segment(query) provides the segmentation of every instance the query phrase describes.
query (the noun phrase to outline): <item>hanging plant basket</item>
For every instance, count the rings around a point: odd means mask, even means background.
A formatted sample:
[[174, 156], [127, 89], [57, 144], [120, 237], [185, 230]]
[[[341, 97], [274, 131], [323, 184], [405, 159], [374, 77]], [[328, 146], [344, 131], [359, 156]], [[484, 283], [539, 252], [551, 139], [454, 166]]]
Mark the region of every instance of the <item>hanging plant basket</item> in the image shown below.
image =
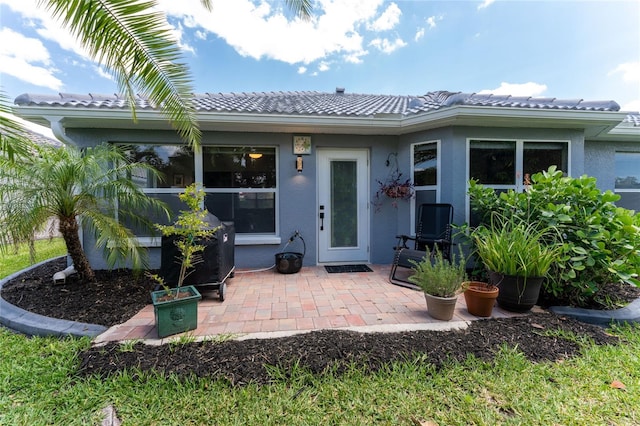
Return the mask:
[[394, 162], [395, 164], [392, 170], [384, 181], [377, 180], [379, 187], [375, 195], [375, 199], [371, 202], [375, 207], [378, 212], [383, 204], [385, 198], [391, 199], [391, 203], [396, 209], [398, 206], [398, 200], [403, 200], [407, 201], [413, 198], [415, 192], [414, 185], [411, 181], [411, 179], [404, 179], [398, 168], [396, 154], [394, 153], [389, 155], [387, 162], [388, 167], [391, 163], [390, 159], [393, 155]]

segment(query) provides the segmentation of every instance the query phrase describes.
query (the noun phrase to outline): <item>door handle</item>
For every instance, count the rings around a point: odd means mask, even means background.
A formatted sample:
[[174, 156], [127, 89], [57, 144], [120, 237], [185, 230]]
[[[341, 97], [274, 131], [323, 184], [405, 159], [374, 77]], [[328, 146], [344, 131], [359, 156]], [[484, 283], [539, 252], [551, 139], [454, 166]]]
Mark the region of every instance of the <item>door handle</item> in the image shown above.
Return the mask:
[[319, 214], [320, 222], [320, 229], [321, 231], [324, 230], [324, 220], [325, 214], [324, 212], [320, 212]]

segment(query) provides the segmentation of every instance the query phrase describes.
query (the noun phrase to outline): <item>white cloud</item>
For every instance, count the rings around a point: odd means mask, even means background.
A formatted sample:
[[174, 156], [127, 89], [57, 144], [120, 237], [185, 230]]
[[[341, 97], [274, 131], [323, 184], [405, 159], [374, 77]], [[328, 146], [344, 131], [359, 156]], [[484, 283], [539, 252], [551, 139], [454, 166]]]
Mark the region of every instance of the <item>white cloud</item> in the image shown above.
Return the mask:
[[636, 99], [626, 103], [622, 105], [621, 106], [620, 110], [622, 111], [635, 112], [640, 112], [640, 99]]
[[608, 75], [612, 75], [621, 73], [624, 82], [640, 82], [640, 61], [637, 62], [631, 62], [619, 64], [616, 68], [609, 72]]
[[298, 69], [298, 74], [302, 74], [306, 73], [307, 69], [307, 67], [301, 66]]
[[282, 8], [272, 8], [270, 4], [264, 0], [212, 0], [213, 6], [212, 12], [207, 12], [202, 8], [200, 0], [159, 0], [159, 7], [167, 13], [171, 20], [178, 19], [186, 26], [202, 32], [200, 38], [205, 35], [212, 34], [222, 39], [236, 50], [240, 55], [258, 60], [267, 58], [291, 64], [306, 64], [336, 56], [348, 62], [359, 63], [368, 52], [364, 47], [367, 38], [374, 37], [368, 28], [387, 29], [397, 25], [401, 12], [396, 3], [387, 4], [382, 0], [351, 0], [347, 1], [319, 0], [314, 4], [314, 15], [308, 22], [297, 18], [289, 20], [283, 13]]
[[407, 45], [401, 38], [397, 38], [392, 42], [385, 38], [383, 39], [378, 38], [371, 41], [370, 45], [378, 49], [384, 53], [389, 54], [400, 48], [401, 48]]
[[323, 61], [319, 63], [318, 69], [321, 73], [322, 72], [328, 71], [330, 68], [329, 64], [327, 62]]
[[399, 7], [395, 3], [391, 3], [387, 9], [373, 22], [367, 27], [374, 31], [385, 31], [393, 29], [399, 22], [402, 13]]
[[37, 0], [0, 0], [0, 4], [4, 4], [10, 7], [14, 11], [21, 14], [24, 19], [26, 19], [30, 26], [43, 38], [54, 42], [64, 49], [71, 51], [87, 59], [91, 59], [86, 51], [76, 39], [54, 19], [45, 7], [39, 5]]
[[112, 75], [99, 66], [93, 66], [94, 69], [99, 76], [109, 80], [112, 81], [114, 81], [114, 79]]
[[478, 92], [478, 94], [510, 95], [515, 96], [539, 96], [547, 90], [547, 85], [532, 82], [522, 83], [523, 84], [502, 82], [498, 88], [494, 89], [484, 89]]
[[478, 5], [477, 9], [480, 10], [488, 7], [496, 1], [494, 0], [483, 0], [481, 4]]
[[[425, 21], [429, 30], [436, 28], [437, 24], [438, 21], [442, 21], [444, 17], [443, 15], [434, 16], [436, 15], [429, 17], [425, 19]], [[421, 39], [425, 36], [426, 30], [424, 27], [419, 27], [414, 37], [414, 41], [419, 41]]]
[[189, 52], [195, 55], [195, 49], [183, 40], [183, 35], [184, 33], [182, 24], [178, 24], [178, 26], [175, 26], [170, 30], [179, 48], [185, 52]]
[[431, 16], [426, 19], [427, 25], [428, 25], [430, 29], [432, 29], [436, 27], [436, 18], [435, 16]]
[[4, 28], [0, 30], [0, 38], [3, 42], [0, 46], [0, 72], [37, 86], [49, 88], [55, 90], [61, 90], [63, 85], [62, 81], [55, 77], [56, 70], [53, 65], [48, 51], [40, 40], [26, 37], [8, 28]]

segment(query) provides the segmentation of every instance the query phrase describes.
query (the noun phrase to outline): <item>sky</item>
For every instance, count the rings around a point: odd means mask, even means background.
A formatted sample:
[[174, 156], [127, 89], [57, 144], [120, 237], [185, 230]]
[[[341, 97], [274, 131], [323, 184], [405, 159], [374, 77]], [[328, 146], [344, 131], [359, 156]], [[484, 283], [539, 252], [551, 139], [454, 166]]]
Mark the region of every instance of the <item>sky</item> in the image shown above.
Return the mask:
[[[294, 17], [283, 0], [212, 0], [213, 12], [203, 9], [199, 0], [158, 0], [158, 7], [163, 11], [192, 74], [194, 93], [207, 93], [291, 91], [333, 92], [339, 86], [349, 93], [405, 95], [420, 95], [439, 90], [505, 95], [616, 101], [623, 111], [640, 112], [640, 0], [540, 0], [530, 1], [508, 0], [391, 1], [381, 0], [313, 0], [313, 18], [307, 22]], [[23, 93], [113, 94], [119, 91], [110, 71], [91, 59], [73, 37], [63, 30], [35, 0], [0, 0], [0, 86], [10, 100]]]

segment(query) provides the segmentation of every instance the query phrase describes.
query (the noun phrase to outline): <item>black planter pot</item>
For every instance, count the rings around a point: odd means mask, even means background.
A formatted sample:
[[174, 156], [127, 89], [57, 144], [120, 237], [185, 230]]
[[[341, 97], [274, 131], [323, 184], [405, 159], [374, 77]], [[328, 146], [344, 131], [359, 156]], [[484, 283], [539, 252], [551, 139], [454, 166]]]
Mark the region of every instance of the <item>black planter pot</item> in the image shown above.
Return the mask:
[[525, 277], [506, 275], [494, 272], [489, 272], [490, 282], [499, 287], [499, 293], [497, 298], [497, 302], [500, 307], [506, 310], [520, 313], [529, 311], [537, 302], [544, 277]]

